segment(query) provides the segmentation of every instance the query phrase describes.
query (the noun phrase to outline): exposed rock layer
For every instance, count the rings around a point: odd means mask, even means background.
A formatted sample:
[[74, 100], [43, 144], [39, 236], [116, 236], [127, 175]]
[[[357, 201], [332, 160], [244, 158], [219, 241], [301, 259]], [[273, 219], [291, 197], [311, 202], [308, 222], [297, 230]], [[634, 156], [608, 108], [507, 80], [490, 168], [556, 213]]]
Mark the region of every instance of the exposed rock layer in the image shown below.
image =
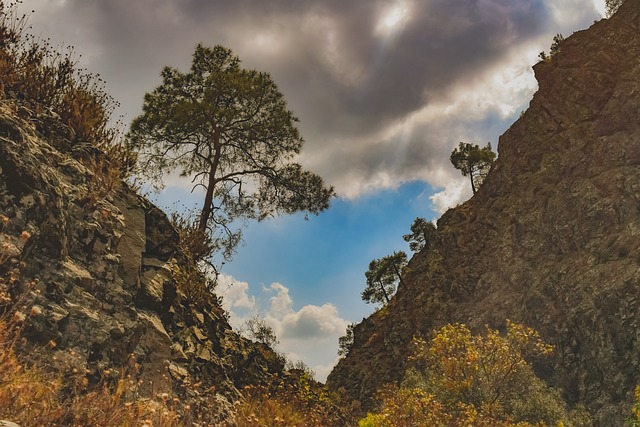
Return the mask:
[[[54, 113], [36, 112], [16, 101], [0, 100], [0, 214], [9, 221], [0, 223], [0, 275], [20, 264], [20, 289], [11, 289], [15, 296], [26, 290], [28, 312], [24, 332], [31, 348], [49, 351], [52, 365], [65, 373], [85, 373], [96, 382], [119, 376], [123, 366], [139, 380], [139, 392], [142, 396], [167, 391], [186, 380], [201, 383], [200, 389], [218, 393], [232, 399], [238, 396], [238, 388], [264, 380], [270, 373], [283, 372], [283, 360], [265, 346], [242, 338], [232, 331], [221, 307], [214, 302], [194, 306], [186, 303], [172, 275], [174, 265], [180, 262], [176, 233], [165, 214], [124, 184], [110, 193], [77, 158], [88, 154], [64, 150], [70, 145], [68, 131], [59, 122]], [[180, 389], [192, 393], [194, 387]]]
[[390, 304], [356, 327], [354, 348], [331, 373], [328, 382], [333, 388], [344, 387], [368, 406], [375, 391], [384, 382], [400, 380], [412, 337], [419, 335], [428, 337], [435, 328], [449, 322], [464, 322], [477, 329], [486, 324], [503, 329], [506, 318], [538, 328], [544, 338], [556, 346], [556, 357], [540, 373], [553, 384], [562, 388], [569, 402], [584, 402], [600, 425], [621, 425], [634, 387], [640, 380], [640, 142], [640, 0], [627, 0], [616, 15], [566, 39], [556, 57], [533, 67], [540, 86], [524, 115], [499, 139], [499, 157], [482, 188], [470, 201], [447, 212], [438, 222], [438, 237], [429, 250], [413, 256], [403, 284]]

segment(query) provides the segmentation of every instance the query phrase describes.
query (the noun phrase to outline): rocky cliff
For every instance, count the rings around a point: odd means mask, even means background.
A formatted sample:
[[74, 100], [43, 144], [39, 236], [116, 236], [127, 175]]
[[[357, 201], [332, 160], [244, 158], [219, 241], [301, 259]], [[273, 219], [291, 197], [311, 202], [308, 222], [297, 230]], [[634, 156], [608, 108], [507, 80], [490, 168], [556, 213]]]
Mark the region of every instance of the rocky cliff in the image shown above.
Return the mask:
[[413, 256], [401, 286], [392, 302], [356, 327], [354, 347], [329, 376], [328, 383], [333, 388], [343, 387], [370, 407], [374, 391], [385, 382], [401, 380], [410, 342], [414, 336], [429, 337], [434, 328], [450, 322], [463, 322], [478, 330], [485, 324], [502, 329], [506, 318], [535, 327], [545, 339], [556, 346], [555, 360], [538, 370], [552, 384], [562, 389], [569, 403], [584, 402], [599, 425], [621, 425], [626, 412], [622, 405], [631, 401], [633, 388], [640, 380], [640, 150], [640, 0], [626, 0], [616, 15], [566, 39], [556, 57], [533, 67], [540, 86], [524, 115], [499, 139], [499, 156], [483, 186], [471, 200], [447, 212], [438, 222], [437, 238], [428, 249]]
[[[86, 167], [89, 158], [102, 155], [90, 147], [70, 143], [73, 136], [54, 113], [20, 101], [4, 99], [0, 104], [0, 285], [26, 308], [23, 332], [27, 342], [21, 348], [47, 352], [50, 365], [64, 373], [85, 373], [90, 382], [97, 383], [117, 379], [123, 368], [138, 379], [137, 393], [143, 396], [161, 392], [186, 393], [192, 398], [214, 394], [223, 402], [237, 397], [239, 387], [265, 379], [271, 373], [282, 372], [284, 361], [265, 346], [245, 340], [232, 331], [220, 306], [214, 301], [197, 305], [189, 304], [177, 285], [172, 268], [181, 261], [176, 232], [164, 213], [123, 183], [111, 183], [113, 188], [105, 188], [106, 182], [95, 175], [100, 172]], [[7, 300], [0, 299], [0, 315], [7, 310]]]

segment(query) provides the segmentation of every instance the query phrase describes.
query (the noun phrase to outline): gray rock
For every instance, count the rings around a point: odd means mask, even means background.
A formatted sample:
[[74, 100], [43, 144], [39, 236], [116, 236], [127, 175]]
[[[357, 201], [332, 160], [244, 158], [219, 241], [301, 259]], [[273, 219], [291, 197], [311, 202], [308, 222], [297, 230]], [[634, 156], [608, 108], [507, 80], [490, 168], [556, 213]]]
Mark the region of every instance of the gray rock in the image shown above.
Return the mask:
[[[264, 380], [271, 373], [281, 373], [282, 368], [272, 362], [272, 352], [258, 348], [232, 331], [221, 308], [215, 300], [194, 308], [181, 298], [169, 266], [185, 262], [177, 244], [177, 234], [166, 214], [136, 193], [124, 181], [108, 192], [96, 187], [90, 163], [83, 164], [87, 150], [73, 150], [68, 135], [69, 129], [52, 115], [32, 117], [28, 120], [18, 117], [19, 101], [4, 99], [0, 106], [0, 204], [3, 214], [11, 217], [9, 225], [0, 231], [0, 244], [6, 246], [6, 253], [24, 263], [16, 289], [26, 288], [25, 284], [38, 283], [33, 291], [24, 293], [22, 302], [34, 311], [27, 317], [23, 331], [27, 346], [50, 352], [51, 366], [63, 373], [84, 371], [92, 381], [103, 377], [106, 371], [116, 376], [123, 369], [140, 382], [139, 395], [146, 398], [181, 386], [181, 382], [171, 384], [171, 376], [188, 377], [205, 389], [213, 388], [235, 400], [242, 386]], [[26, 241], [20, 236], [25, 229], [32, 235]], [[94, 146], [90, 155], [100, 157], [100, 153]], [[194, 336], [191, 326], [199, 328]], [[33, 123], [40, 123], [37, 132]]]

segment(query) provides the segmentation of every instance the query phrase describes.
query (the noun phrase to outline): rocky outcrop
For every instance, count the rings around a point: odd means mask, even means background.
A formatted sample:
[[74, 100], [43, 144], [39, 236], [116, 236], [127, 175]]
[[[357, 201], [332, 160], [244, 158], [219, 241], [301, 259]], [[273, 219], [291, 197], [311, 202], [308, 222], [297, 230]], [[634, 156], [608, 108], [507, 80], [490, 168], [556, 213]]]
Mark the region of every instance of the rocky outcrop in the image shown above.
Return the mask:
[[[33, 111], [16, 101], [2, 100], [0, 106], [0, 276], [14, 270], [21, 280], [14, 280], [11, 290], [14, 296], [23, 294], [27, 308], [24, 332], [29, 348], [49, 351], [51, 365], [62, 372], [85, 373], [92, 382], [109, 380], [111, 376], [119, 376], [123, 367], [138, 379], [138, 394], [143, 395], [169, 391], [182, 383], [200, 383], [202, 388], [229, 398], [237, 397], [239, 388], [247, 384], [259, 382], [271, 373], [282, 372], [283, 361], [265, 346], [246, 341], [231, 330], [224, 311], [214, 302], [194, 307], [186, 303], [174, 279], [172, 266], [181, 262], [176, 233], [165, 214], [122, 182], [109, 192], [94, 173], [77, 160], [79, 153], [61, 148], [70, 146], [68, 131], [58, 122], [54, 113]], [[5, 307], [0, 300], [0, 314]], [[183, 392], [194, 392], [191, 386]]]
[[430, 336], [433, 329], [446, 323], [463, 322], [478, 330], [486, 324], [502, 329], [506, 318], [535, 327], [545, 339], [556, 346], [556, 356], [547, 366], [539, 366], [539, 373], [552, 384], [561, 388], [569, 403], [585, 402], [598, 425], [622, 425], [634, 386], [640, 383], [640, 140], [640, 0], [626, 0], [616, 15], [566, 39], [556, 57], [533, 67], [540, 85], [526, 112], [499, 140], [499, 157], [483, 186], [471, 200], [449, 211], [438, 222], [437, 242], [412, 258], [403, 284], [390, 304], [356, 327], [354, 347], [329, 376], [328, 384], [335, 388], [343, 387], [369, 407], [374, 392], [383, 382], [400, 380], [413, 336]]

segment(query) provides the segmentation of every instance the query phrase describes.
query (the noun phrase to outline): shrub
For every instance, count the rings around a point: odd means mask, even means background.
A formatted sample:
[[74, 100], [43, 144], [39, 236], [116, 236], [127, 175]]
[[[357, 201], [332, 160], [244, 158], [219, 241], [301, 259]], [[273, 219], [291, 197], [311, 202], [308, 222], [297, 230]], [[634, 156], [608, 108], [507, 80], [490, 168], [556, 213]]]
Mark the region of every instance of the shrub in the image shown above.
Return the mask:
[[419, 389], [398, 389], [397, 387], [387, 386], [379, 395], [383, 403], [382, 407], [378, 413], [370, 413], [358, 423], [359, 427], [399, 427], [422, 426], [450, 426], [453, 420], [451, 416], [445, 412], [443, 405], [436, 400], [434, 396]]
[[553, 41], [550, 47], [550, 51], [548, 56], [544, 51], [539, 53], [539, 58], [543, 61], [549, 62], [559, 53], [561, 49], [561, 45], [564, 40], [563, 34], [557, 34], [553, 37]]
[[[386, 388], [381, 393], [381, 409], [376, 413], [370, 414], [360, 422], [364, 426], [404, 426], [421, 425], [464, 426], [492, 426], [565, 425], [589, 425], [582, 410], [568, 411], [558, 392], [538, 378], [527, 360], [536, 357], [547, 357], [554, 349], [542, 340], [537, 332], [531, 328], [508, 321], [505, 335], [487, 327], [484, 334], [473, 335], [467, 326], [460, 324], [447, 325], [438, 330], [430, 342], [415, 340], [415, 350], [410, 360], [410, 366], [400, 389]], [[411, 425], [411, 421], [416, 419], [425, 420]]]
[[318, 427], [346, 425], [348, 421], [345, 414], [349, 411], [342, 407], [342, 403], [338, 396], [327, 391], [325, 386], [315, 381], [307, 371], [293, 371], [285, 377], [272, 376], [270, 380], [266, 385], [245, 387], [243, 397], [237, 404], [236, 422], [239, 427], [282, 426], [301, 426]]
[[[93, 188], [103, 191], [117, 188], [114, 179], [131, 177], [137, 157], [135, 152], [123, 142], [122, 133], [118, 129], [119, 124], [111, 125], [111, 117], [118, 104], [105, 90], [103, 80], [97, 75], [78, 69], [73, 49], [69, 48], [63, 51], [54, 49], [47, 40], [40, 40], [24, 33], [28, 16], [16, 14], [18, 2], [5, 2], [0, 0], [0, 97], [10, 98], [28, 108], [39, 130], [48, 136], [50, 132], [63, 132], [62, 139], [50, 138], [51, 142], [57, 143], [59, 149], [68, 151], [92, 170], [97, 178]], [[56, 120], [64, 125], [66, 132], [51, 124], [51, 119]]]
[[626, 420], [627, 425], [631, 427], [640, 427], [640, 386], [636, 386], [634, 393], [635, 400], [632, 409], [631, 408], [632, 417]]
[[249, 338], [257, 342], [263, 343], [273, 349], [280, 343], [272, 327], [268, 325], [264, 318], [256, 314], [247, 320], [244, 325], [247, 334]]
[[172, 273], [178, 290], [186, 300], [187, 305], [195, 307], [211, 307], [212, 304], [219, 305], [214, 291], [217, 283], [217, 270], [210, 260], [214, 248], [210, 235], [199, 229], [193, 215], [189, 213], [183, 215], [173, 212], [170, 218], [172, 224], [178, 235], [178, 242], [181, 261], [172, 264]]
[[606, 15], [607, 17], [611, 17], [619, 8], [623, 2], [625, 0], [605, 0], [606, 11]]

